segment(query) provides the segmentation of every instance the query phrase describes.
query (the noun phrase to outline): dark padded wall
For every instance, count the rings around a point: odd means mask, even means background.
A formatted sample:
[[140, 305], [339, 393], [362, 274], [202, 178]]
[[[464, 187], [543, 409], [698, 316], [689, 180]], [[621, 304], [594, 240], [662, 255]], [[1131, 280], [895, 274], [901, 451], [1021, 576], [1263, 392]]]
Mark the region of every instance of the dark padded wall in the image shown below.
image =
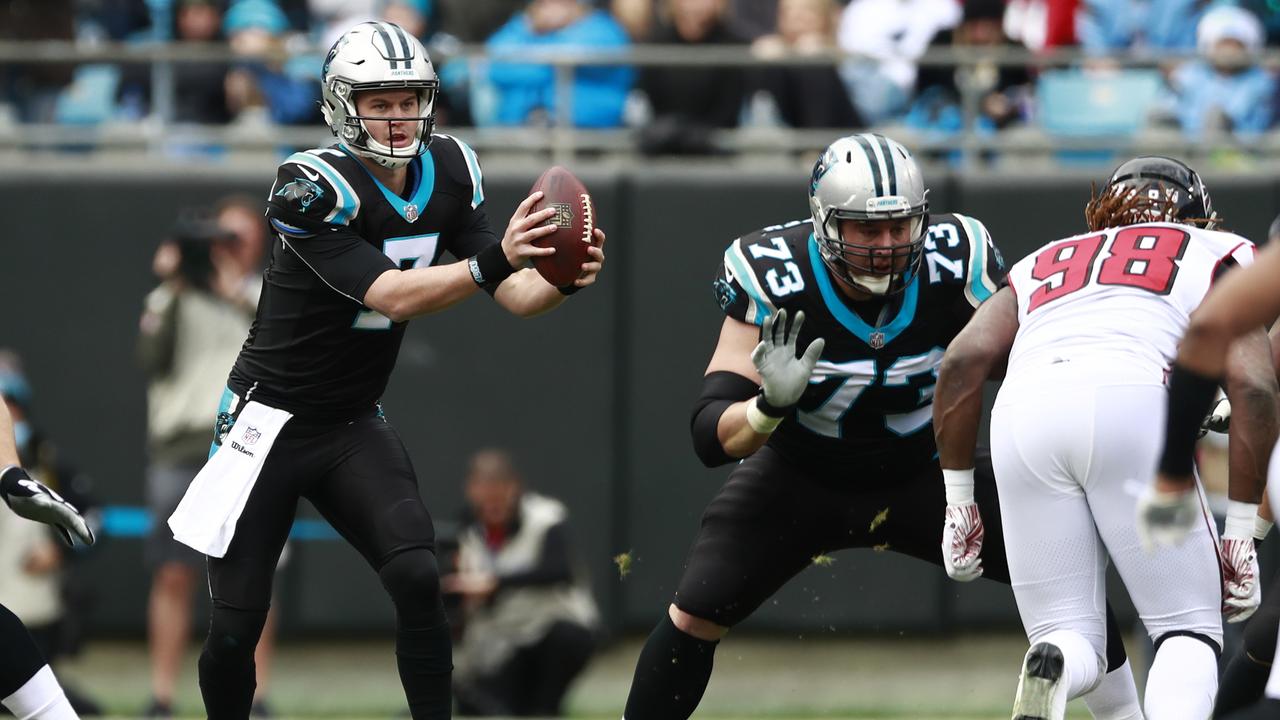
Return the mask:
[[[669, 601], [702, 510], [727, 473], [702, 469], [689, 447], [688, 412], [723, 321], [710, 292], [710, 279], [725, 246], [739, 233], [806, 215], [805, 174], [795, 170], [764, 175], [731, 170], [638, 170], [583, 172], [609, 236], [609, 265], [600, 283], [549, 316], [525, 321], [508, 316], [484, 296], [411, 324], [384, 405], [411, 450], [428, 507], [446, 532], [462, 503], [460, 484], [469, 453], [488, 444], [511, 448], [531, 485], [565, 500], [571, 508], [576, 536], [602, 606], [613, 628], [648, 628]], [[5, 302], [0, 342], [24, 353], [36, 395], [38, 420], [97, 480], [100, 494], [109, 504], [142, 505], [145, 385], [131, 358], [141, 300], [153, 283], [149, 268], [153, 249], [182, 206], [211, 202], [231, 190], [264, 195], [271, 173], [189, 176], [175, 173], [117, 177], [99, 174], [17, 176], [0, 170], [0, 190], [6, 222], [0, 242], [0, 284]], [[1018, 626], [1009, 591], [988, 581], [961, 586], [928, 565], [884, 552], [839, 553], [831, 566], [809, 569], [750, 620], [747, 627], [804, 632], [844, 630], [921, 632], [976, 624]], [[933, 176], [931, 204], [936, 212], [961, 211], [985, 222], [1010, 263], [1049, 239], [1083, 230], [1082, 211], [1092, 174]], [[390, 627], [392, 608], [358, 555], [339, 541], [299, 542], [279, 581], [286, 632], [359, 632]], [[106, 538], [84, 563], [98, 586], [97, 627], [105, 632], [142, 632], [147, 580], [139, 540]], [[1235, 230], [1258, 239], [1274, 216], [1280, 189], [1270, 177], [1207, 178], [1217, 206]], [[538, 172], [531, 170], [485, 176], [494, 227], [502, 227]], [[631, 552], [631, 573], [622, 578], [611, 558]]]

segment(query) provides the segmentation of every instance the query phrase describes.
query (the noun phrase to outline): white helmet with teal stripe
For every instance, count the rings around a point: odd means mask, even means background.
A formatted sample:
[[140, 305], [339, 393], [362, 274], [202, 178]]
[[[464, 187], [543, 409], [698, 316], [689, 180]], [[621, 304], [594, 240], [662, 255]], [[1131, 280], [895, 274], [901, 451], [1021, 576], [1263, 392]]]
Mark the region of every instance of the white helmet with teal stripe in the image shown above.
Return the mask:
[[[815, 236], [823, 262], [833, 274], [860, 290], [877, 296], [898, 292], [905, 288], [918, 270], [928, 223], [928, 193], [920, 170], [909, 152], [899, 143], [882, 135], [865, 133], [838, 139], [825, 150], [813, 168], [809, 190], [809, 198]], [[841, 232], [840, 221], [870, 222], [902, 219], [909, 220], [905, 241], [887, 246], [873, 246], [846, 241]], [[876, 268], [887, 260], [891, 271]]]
[[[389, 168], [404, 167], [414, 157], [424, 152], [429, 143], [434, 124], [434, 102], [439, 85], [438, 79], [424, 46], [413, 36], [395, 24], [384, 22], [367, 22], [356, 26], [339, 37], [330, 50], [324, 63], [322, 82], [322, 111], [325, 121], [342, 143], [353, 152]], [[373, 139], [365, 123], [388, 120], [361, 116], [357, 111], [355, 97], [360, 91], [408, 89], [417, 91], [419, 103], [417, 132], [412, 142], [405, 148], [394, 148]]]

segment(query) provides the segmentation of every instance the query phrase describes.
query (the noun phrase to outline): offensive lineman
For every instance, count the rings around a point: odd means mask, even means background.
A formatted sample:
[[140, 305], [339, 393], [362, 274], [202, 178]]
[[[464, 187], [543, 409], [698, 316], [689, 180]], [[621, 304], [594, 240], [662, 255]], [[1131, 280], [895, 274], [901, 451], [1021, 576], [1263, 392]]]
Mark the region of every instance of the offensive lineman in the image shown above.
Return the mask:
[[[480, 168], [473, 150], [454, 137], [432, 134], [437, 78], [423, 45], [395, 24], [368, 21], [343, 34], [328, 53], [322, 79], [323, 115], [340, 143], [290, 156], [280, 167], [269, 197], [268, 215], [276, 236], [255, 323], [231, 372], [216, 430], [220, 444], [170, 520], [176, 538], [209, 555], [208, 572], [213, 607], [209, 634], [199, 661], [200, 685], [208, 716], [215, 720], [248, 718], [254, 689], [253, 653], [269, 607], [272, 574], [301, 497], [306, 497], [377, 572], [397, 610], [396, 650], [398, 669], [413, 718], [450, 717], [451, 644], [440, 592], [432, 521], [420, 497], [413, 468], [399, 436], [383, 416], [379, 405], [408, 319], [450, 307], [482, 289], [513, 314], [530, 317], [558, 306], [568, 294], [593, 283], [605, 256], [595, 251], [572, 286], [553, 288], [531, 269], [517, 270], [529, 258], [554, 252], [530, 244], [555, 228], [544, 224], [555, 209], [528, 214], [539, 192], [519, 204], [500, 243], [487, 220]], [[460, 261], [441, 264], [444, 250]]]
[[[626, 720], [680, 720], [693, 714], [710, 679], [714, 649], [720, 638], [820, 554], [839, 549], [877, 545], [943, 566], [951, 576], [971, 580], [981, 575], [1007, 583], [998, 518], [987, 516], [989, 557], [985, 568], [976, 562], [958, 566], [937, 545], [932, 517], [946, 508], [930, 425], [933, 379], [944, 349], [975, 310], [1003, 284], [1002, 259], [979, 220], [960, 215], [928, 216], [927, 191], [917, 164], [902, 145], [878, 134], [860, 134], [836, 140], [814, 165], [809, 192], [812, 219], [768, 227], [735, 240], [727, 249], [713, 289], [726, 317], [691, 420], [694, 447], [705, 465], [715, 466], [743, 459], [705, 511], [674, 600], [640, 652], [624, 716]], [[1099, 718], [1131, 718], [1137, 707], [1136, 692], [1117, 629], [1108, 686], [1092, 698]], [[984, 527], [976, 515], [957, 519], [956, 534], [981, 537]], [[996, 501], [990, 476], [977, 490], [989, 508]], [[893, 511], [881, 522], [876, 515], [886, 506]]]
[[1061, 720], [1068, 700], [1094, 688], [1105, 665], [1103, 607], [1107, 556], [1114, 561], [1157, 651], [1147, 681], [1145, 713], [1152, 720], [1208, 718], [1212, 711], [1222, 639], [1221, 614], [1234, 623], [1246, 619], [1258, 605], [1258, 573], [1252, 538], [1266, 455], [1277, 434], [1276, 383], [1262, 327], [1234, 350], [1226, 384], [1236, 412], [1249, 420], [1232, 424], [1230, 507], [1221, 548], [1199, 492], [1190, 492], [1182, 509], [1197, 523], [1187, 544], [1152, 556], [1142, 548], [1148, 538], [1133, 523], [1135, 508], [1143, 507], [1136, 479], [1150, 476], [1158, 452], [1159, 432], [1149, 421], [1163, 410], [1168, 367], [1188, 317], [1223, 271], [1253, 261], [1254, 245], [1237, 235], [1212, 230], [1218, 220], [1199, 175], [1177, 160], [1143, 156], [1122, 164], [1086, 210], [1090, 233], [1048, 243], [1011, 268], [1007, 287], [985, 304], [947, 350], [937, 384], [934, 425], [948, 490], [973, 483], [973, 458], [983, 382], [1006, 361], [1008, 367], [992, 413], [992, 453], [1013, 589], [1031, 646], [1024, 660], [1013, 718]]
[[[0, 684], [0, 703], [19, 720], [75, 720], [77, 716], [67, 699], [53, 672], [19, 618], [0, 604]], [[41, 483], [31, 477], [20, 467], [11, 418], [5, 403], [0, 403], [0, 496], [8, 507], [22, 517], [54, 526], [70, 545], [73, 536], [86, 545], [93, 545], [93, 533], [74, 507]]]
[[[1249, 268], [1233, 273], [1211, 292], [1193, 316], [1180, 343], [1170, 377], [1168, 402], [1169, 409], [1164, 437], [1164, 448], [1159, 460], [1158, 475], [1152, 488], [1152, 507], [1171, 509], [1158, 515], [1148, 513], [1138, 516], [1139, 524], [1147, 527], [1158, 543], [1176, 543], [1185, 536], [1197, 519], [1190, 511], [1195, 501], [1195, 484], [1190, 469], [1194, 454], [1196, 431], [1193, 426], [1188, 436], [1188, 421], [1198, 412], [1207, 411], [1225, 374], [1229, 376], [1231, 365], [1227, 349], [1241, 336], [1255, 331], [1258, 325], [1274, 322], [1280, 312], [1280, 245], [1272, 242], [1260, 252], [1255, 262]], [[1280, 506], [1280, 452], [1272, 449], [1267, 474], [1267, 490], [1273, 514]], [[1265, 689], [1267, 709], [1280, 715], [1280, 667], [1273, 663]], [[1244, 424], [1233, 399], [1231, 431]], [[1246, 640], [1248, 644], [1251, 628], [1246, 628]]]

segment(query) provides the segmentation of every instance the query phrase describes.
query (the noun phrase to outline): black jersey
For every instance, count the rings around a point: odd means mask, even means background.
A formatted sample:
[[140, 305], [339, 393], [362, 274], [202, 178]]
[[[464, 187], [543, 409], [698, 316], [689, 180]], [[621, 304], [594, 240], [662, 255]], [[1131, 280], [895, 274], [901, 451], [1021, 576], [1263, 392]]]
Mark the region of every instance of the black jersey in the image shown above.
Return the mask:
[[473, 151], [464, 143], [447, 135], [434, 135], [427, 152], [411, 161], [404, 198], [388, 190], [354, 156], [338, 145], [293, 154], [282, 163], [270, 193], [267, 215], [278, 240], [274, 242], [255, 321], [230, 376], [229, 386], [241, 396], [309, 418], [343, 420], [374, 409], [393, 370], [406, 323], [396, 323], [363, 305], [364, 293], [387, 269], [431, 266], [447, 251], [455, 258], [463, 259], [498, 241], [486, 217], [480, 167]]
[[791, 461], [830, 472], [845, 466], [851, 474], [869, 466], [902, 467], [929, 460], [936, 454], [931, 422], [933, 388], [945, 348], [967, 322], [976, 307], [1004, 284], [1003, 260], [982, 223], [966, 215], [932, 215], [919, 270], [904, 291], [888, 298], [854, 302], [841, 292], [820, 257], [810, 220], [768, 227], [735, 240], [727, 249], [714, 287], [717, 300], [727, 316], [759, 326], [768, 315], [785, 308], [790, 316], [804, 310], [805, 320], [797, 346], [802, 349], [817, 337], [825, 338], [826, 346], [795, 412], [772, 435], [767, 443]]

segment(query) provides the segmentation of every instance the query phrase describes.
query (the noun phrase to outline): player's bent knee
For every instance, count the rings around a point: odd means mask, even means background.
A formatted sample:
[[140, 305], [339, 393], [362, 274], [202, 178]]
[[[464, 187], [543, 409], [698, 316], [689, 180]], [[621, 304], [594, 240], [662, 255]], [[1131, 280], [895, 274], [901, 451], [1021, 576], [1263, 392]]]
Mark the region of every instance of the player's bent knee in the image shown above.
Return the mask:
[[434, 553], [421, 547], [396, 554], [377, 571], [381, 581], [395, 605], [401, 620], [416, 626], [434, 624], [442, 610], [440, 595], [440, 574]]
[[1198, 632], [1186, 630], [1174, 630], [1162, 634], [1154, 639], [1154, 651], [1158, 653], [1163, 643], [1172, 638], [1179, 637], [1187, 637], [1201, 642], [1208, 646], [1214, 653], [1216, 657], [1220, 658], [1222, 651], [1222, 647], [1221, 642], [1204, 634]]
[[728, 628], [705, 619], [694, 616], [678, 608], [675, 604], [670, 604], [669, 609], [669, 615], [674, 626], [682, 632], [698, 639], [710, 642], [718, 641], [728, 632]]
[[213, 658], [222, 659], [252, 659], [257, 644], [266, 621], [267, 610], [243, 610], [214, 606], [211, 615], [210, 630], [204, 651]]

